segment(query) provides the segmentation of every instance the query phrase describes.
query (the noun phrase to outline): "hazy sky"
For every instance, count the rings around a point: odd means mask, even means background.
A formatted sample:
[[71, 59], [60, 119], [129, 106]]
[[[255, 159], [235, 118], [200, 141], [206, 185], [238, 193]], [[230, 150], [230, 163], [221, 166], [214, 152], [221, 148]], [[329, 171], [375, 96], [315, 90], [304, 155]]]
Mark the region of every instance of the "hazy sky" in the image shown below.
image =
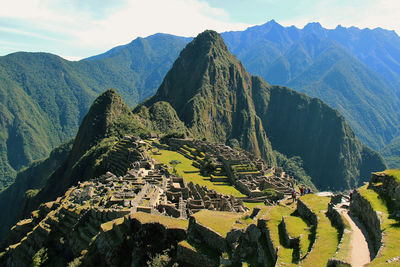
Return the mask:
[[400, 33], [400, 24], [398, 19], [400, 12], [400, 0], [241, 0], [0, 0], [0, 55], [4, 55], [18, 51], [40, 51], [54, 53], [69, 59], [78, 59], [101, 53], [115, 46], [128, 43], [138, 36], [144, 37], [159, 32], [185, 36], [194, 36], [206, 29], [213, 29], [220, 32], [231, 30], [243, 30], [250, 26], [264, 23], [272, 19], [285, 26], [294, 25], [301, 28], [309, 22], [320, 22], [325, 28], [335, 28], [339, 23], [343, 26], [356, 26], [362, 28], [371, 28], [380, 27]]

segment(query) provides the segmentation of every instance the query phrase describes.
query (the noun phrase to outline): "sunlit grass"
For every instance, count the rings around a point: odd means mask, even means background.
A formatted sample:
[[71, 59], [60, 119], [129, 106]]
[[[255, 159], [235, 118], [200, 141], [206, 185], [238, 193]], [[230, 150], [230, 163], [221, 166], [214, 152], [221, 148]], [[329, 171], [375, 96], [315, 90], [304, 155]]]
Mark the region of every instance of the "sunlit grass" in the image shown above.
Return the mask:
[[225, 238], [227, 234], [232, 228], [236, 221], [240, 219], [244, 214], [229, 212], [215, 211], [205, 210], [201, 210], [193, 215], [197, 222], [202, 225], [210, 228], [221, 235], [221, 236]]
[[389, 211], [384, 200], [374, 191], [370, 189], [367, 189], [367, 184], [357, 190], [363, 198], [364, 197], [371, 205], [374, 210], [380, 212], [381, 224], [381, 230], [383, 231], [382, 238], [382, 246], [378, 254], [374, 260], [369, 264], [370, 266], [383, 265], [387, 264], [386, 261], [400, 255], [399, 249], [400, 231], [400, 223], [397, 221], [389, 217]]
[[396, 180], [399, 185], [400, 185], [400, 169], [390, 169], [386, 170], [380, 173], [383, 173], [387, 175], [392, 176]]
[[326, 215], [326, 211], [328, 207], [328, 203], [330, 202], [330, 198], [317, 196], [317, 195], [310, 194], [305, 196], [301, 197], [301, 199], [318, 217], [318, 225], [316, 231], [315, 243], [313, 245], [312, 249], [305, 259], [301, 263], [302, 266], [326, 266], [329, 259], [333, 257], [337, 249], [339, 243], [337, 230], [332, 225], [329, 219]]
[[285, 247], [281, 244], [280, 240], [279, 229], [279, 225], [282, 220], [282, 216], [289, 216], [295, 210], [286, 206], [272, 206], [267, 208], [263, 210], [264, 217], [267, 221], [267, 226], [270, 232], [271, 240], [275, 248], [279, 247], [279, 249], [276, 266], [284, 265], [285, 266], [292, 265], [293, 253], [293, 249]]
[[[202, 176], [199, 172], [200, 170], [192, 165], [192, 160], [185, 157], [177, 152], [168, 150], [160, 150], [161, 155], [154, 154], [151, 156], [160, 163], [168, 165], [171, 160], [177, 160], [181, 162], [180, 164], [177, 164], [175, 168], [179, 176], [183, 177], [187, 183], [192, 182], [199, 185], [203, 186], [207, 186], [208, 189], [212, 189], [219, 193], [228, 195], [232, 195], [236, 197], [242, 197], [246, 196], [238, 191], [238, 190], [228, 183], [224, 182], [211, 182], [209, 177]], [[196, 173], [185, 173], [185, 171], [188, 172], [199, 171]]]

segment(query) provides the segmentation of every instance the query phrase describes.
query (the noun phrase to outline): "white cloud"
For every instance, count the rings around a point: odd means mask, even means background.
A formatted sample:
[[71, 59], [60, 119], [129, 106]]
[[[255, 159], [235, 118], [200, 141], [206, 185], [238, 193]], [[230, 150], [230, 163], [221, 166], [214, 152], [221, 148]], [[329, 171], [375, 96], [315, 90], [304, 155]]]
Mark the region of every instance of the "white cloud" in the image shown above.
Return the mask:
[[[0, 10], [0, 18], [17, 19], [37, 30], [30, 35], [38, 37], [53, 38], [50, 34], [63, 35], [67, 45], [101, 52], [121, 44], [127, 43], [139, 36], [143, 37], [160, 32], [184, 36], [194, 36], [206, 29], [212, 29], [220, 31], [244, 29], [250, 25], [242, 23], [229, 23], [229, 16], [224, 10], [210, 7], [207, 3], [194, 0], [121, 0], [116, 7], [102, 10], [95, 14], [99, 7], [93, 6], [93, 10], [89, 13], [87, 6], [81, 9], [79, 5], [80, 1], [73, 1], [77, 5], [72, 5], [70, 1], [60, 0], [13, 0]], [[28, 32], [15, 29], [14, 32], [20, 31], [20, 35]], [[91, 1], [100, 5], [102, 1]], [[66, 54], [64, 51], [59, 53]]]

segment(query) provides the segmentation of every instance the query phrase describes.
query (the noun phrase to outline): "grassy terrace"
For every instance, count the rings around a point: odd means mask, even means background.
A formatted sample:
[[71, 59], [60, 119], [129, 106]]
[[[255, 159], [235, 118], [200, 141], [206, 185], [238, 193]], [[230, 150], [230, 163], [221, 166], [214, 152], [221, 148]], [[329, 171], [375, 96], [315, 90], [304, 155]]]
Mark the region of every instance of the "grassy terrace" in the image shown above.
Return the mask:
[[307, 224], [301, 217], [291, 216], [286, 216], [285, 219], [286, 226], [289, 236], [294, 237], [298, 237], [302, 234], [302, 238], [300, 240], [300, 251], [303, 256], [308, 252], [308, 249], [310, 245], [310, 239], [308, 238], [310, 233], [310, 228]]
[[330, 202], [330, 198], [326, 197], [321, 197], [311, 194], [301, 197], [301, 199], [318, 217], [318, 226], [316, 230], [316, 238], [314, 243], [312, 249], [305, 259], [301, 264], [303, 266], [326, 266], [328, 261], [335, 253], [337, 249], [339, 243], [337, 230], [332, 226], [330, 221], [325, 212], [328, 207], [328, 203]]
[[200, 224], [209, 228], [220, 234], [221, 236], [225, 238], [227, 234], [231, 229], [234, 224], [244, 215], [240, 213], [224, 212], [218, 211], [202, 210], [192, 215], [196, 220]]
[[367, 185], [365, 185], [357, 190], [371, 205], [374, 210], [381, 212], [381, 229], [383, 232], [382, 242], [382, 246], [378, 254], [374, 260], [368, 266], [385, 265], [386, 261], [400, 255], [399, 249], [400, 231], [400, 222], [390, 218], [390, 213], [387, 206], [385, 202], [375, 191], [367, 189]]
[[284, 265], [285, 266], [292, 265], [293, 257], [293, 249], [291, 248], [285, 247], [281, 244], [280, 239], [279, 229], [278, 227], [282, 220], [282, 216], [288, 216], [295, 211], [293, 207], [281, 206], [270, 206], [259, 212], [263, 214], [263, 218], [267, 220], [267, 226], [270, 232], [272, 242], [275, 248], [280, 247], [279, 249], [277, 261], [276, 266]]
[[380, 173], [383, 173], [387, 175], [392, 176], [396, 180], [399, 185], [400, 185], [400, 169], [388, 169], [390, 170], [386, 170]]
[[255, 207], [265, 207], [264, 202], [249, 202], [243, 201], [244, 206], [245, 206], [251, 210]]
[[188, 225], [188, 220], [174, 218], [170, 217], [160, 216], [157, 215], [140, 212], [130, 213], [130, 218], [139, 220], [142, 224], [151, 223], [159, 223], [163, 225], [168, 228], [178, 228], [187, 229]]
[[346, 218], [342, 215], [341, 216], [344, 223], [344, 232], [340, 241], [339, 248], [339, 249], [335, 255], [334, 258], [346, 262], [350, 262], [351, 258], [351, 242], [352, 230], [350, 225]]
[[174, 151], [166, 150], [160, 150], [160, 155], [153, 154], [152, 157], [160, 163], [168, 165], [171, 160], [177, 160], [183, 162], [175, 166], [178, 174], [184, 178], [187, 183], [192, 182], [199, 185], [203, 186], [207, 186], [208, 189], [212, 189], [220, 193], [228, 195], [232, 195], [236, 197], [244, 197], [245, 195], [241, 193], [236, 189], [228, 183], [224, 182], [211, 182], [209, 177], [202, 176], [199, 172], [195, 173], [183, 173], [186, 172], [198, 171], [200, 170], [192, 165], [192, 160], [189, 159], [178, 153]]

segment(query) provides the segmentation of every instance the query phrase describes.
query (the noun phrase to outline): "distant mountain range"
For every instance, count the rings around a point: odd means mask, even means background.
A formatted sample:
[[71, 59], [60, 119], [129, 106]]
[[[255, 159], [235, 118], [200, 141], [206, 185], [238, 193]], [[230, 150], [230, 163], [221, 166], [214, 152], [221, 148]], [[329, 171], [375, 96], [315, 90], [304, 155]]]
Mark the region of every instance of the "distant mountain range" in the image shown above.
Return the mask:
[[346, 28], [339, 26], [335, 29], [325, 29], [318, 23], [311, 23], [300, 29], [293, 27], [284, 27], [272, 20], [264, 25], [252, 27], [244, 31], [222, 33], [223, 37], [232, 53], [236, 54], [250, 72], [259, 75], [272, 84], [285, 85], [311, 96], [320, 98], [343, 114], [363, 142], [375, 149], [380, 150], [399, 134], [400, 104], [399, 100], [400, 90], [400, 39], [394, 31], [389, 31], [378, 28], [373, 30], [368, 29]]
[[43, 53], [15, 53], [0, 58], [0, 190], [12, 182], [17, 172], [34, 161], [47, 156], [51, 149], [69, 139], [74, 137], [83, 118], [95, 98], [102, 92], [109, 88], [116, 88], [128, 105], [133, 106], [154, 93], [168, 70], [187, 41], [183, 38], [159, 34], [144, 39], [140, 38], [127, 45], [115, 49], [116, 53], [112, 50], [101, 56], [77, 62], [71, 62], [54, 55]]
[[[252, 27], [240, 32], [221, 33], [230, 51], [238, 57], [249, 72], [260, 76], [270, 83], [289, 86], [308, 95], [320, 98], [343, 114], [362, 142], [382, 152], [392, 167], [400, 162], [396, 154], [400, 145], [395, 138], [399, 136], [400, 114], [399, 110], [400, 52], [400, 39], [394, 32], [381, 29], [363, 29], [338, 27], [332, 30], [325, 29], [317, 23], [312, 23], [301, 29], [294, 27], [283, 27], [273, 20], [263, 25]], [[45, 156], [56, 146], [74, 136], [83, 117], [89, 109], [90, 104], [98, 94], [108, 88], [115, 88], [129, 106], [138, 104], [155, 93], [163, 78], [182, 49], [192, 39], [162, 34], [157, 34], [149, 37], [136, 39], [129, 44], [117, 47], [103, 54], [76, 62], [69, 62], [57, 56], [43, 53], [15, 53], [0, 58], [0, 172], [1, 182], [0, 189], [12, 182], [17, 172], [32, 162]]]
[[[339, 113], [318, 99], [309, 97], [283, 86], [272, 86], [259, 77], [250, 75], [240, 61], [229, 51], [220, 34], [213, 31], [204, 31], [184, 48], [163, 80], [155, 95], [148, 99], [131, 111], [114, 89], [110, 89], [101, 94], [94, 102], [84, 118], [74, 141], [67, 143], [53, 151], [48, 159], [37, 163], [19, 174], [15, 183], [0, 194], [0, 208], [8, 212], [8, 217], [0, 219], [0, 240], [17, 218], [26, 216], [42, 203], [51, 201], [64, 194], [67, 189], [81, 181], [100, 176], [109, 170], [110, 159], [116, 161], [113, 155], [114, 145], [126, 135], [136, 135], [147, 137], [152, 133], [160, 133], [166, 136], [184, 136], [241, 147], [262, 158], [271, 166], [284, 162], [287, 166], [302, 162], [293, 168], [285, 170], [302, 183], [322, 189], [343, 187], [349, 188], [360, 183], [373, 171], [385, 169], [384, 161], [378, 153], [361, 144], [349, 125]], [[290, 161], [294, 156], [300, 159]]]

